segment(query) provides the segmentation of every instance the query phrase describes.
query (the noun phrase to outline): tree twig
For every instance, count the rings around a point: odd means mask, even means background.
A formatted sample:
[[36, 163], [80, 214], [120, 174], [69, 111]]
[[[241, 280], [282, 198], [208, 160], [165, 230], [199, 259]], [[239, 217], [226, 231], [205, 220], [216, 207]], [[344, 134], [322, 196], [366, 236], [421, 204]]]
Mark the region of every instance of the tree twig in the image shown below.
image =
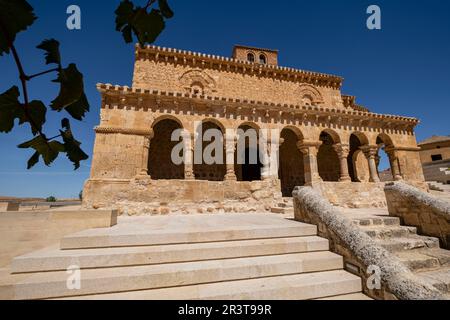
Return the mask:
[[59, 66], [58, 68], [55, 68], [45, 71], [32, 75], [28, 76], [26, 76], [26, 80], [28, 81], [36, 77], [47, 74], [53, 72], [59, 71], [60, 70]]

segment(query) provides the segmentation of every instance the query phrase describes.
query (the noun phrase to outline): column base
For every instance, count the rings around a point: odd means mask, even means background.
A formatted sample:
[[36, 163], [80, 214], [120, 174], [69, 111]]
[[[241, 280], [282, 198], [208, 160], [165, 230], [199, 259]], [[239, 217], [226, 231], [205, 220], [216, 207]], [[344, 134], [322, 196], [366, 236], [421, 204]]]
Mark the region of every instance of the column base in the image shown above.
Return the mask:
[[189, 172], [190, 173], [185, 173], [185, 178], [183, 179], [187, 180], [191, 180], [189, 181], [195, 180], [195, 175], [193, 173]]
[[351, 178], [348, 176], [346, 177], [341, 177], [339, 180], [339, 182], [351, 182]]
[[229, 173], [225, 175], [225, 181], [237, 181], [237, 176], [235, 174], [231, 174]]

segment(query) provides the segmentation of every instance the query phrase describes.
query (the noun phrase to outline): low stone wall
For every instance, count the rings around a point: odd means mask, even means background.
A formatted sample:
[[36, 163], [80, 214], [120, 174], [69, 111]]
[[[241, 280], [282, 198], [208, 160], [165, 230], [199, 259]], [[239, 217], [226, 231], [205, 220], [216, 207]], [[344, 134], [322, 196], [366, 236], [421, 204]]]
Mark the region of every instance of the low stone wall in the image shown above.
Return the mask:
[[[396, 257], [380, 246], [371, 238], [340, 213], [314, 189], [310, 187], [297, 187], [294, 191], [295, 220], [317, 225], [319, 236], [326, 238], [330, 241], [330, 249], [334, 252], [343, 256], [346, 270], [362, 277], [363, 292], [375, 299], [395, 299], [408, 300], [443, 299], [441, 293], [434, 287], [418, 278], [403, 264]], [[381, 289], [370, 289], [367, 284], [372, 282], [370, 277], [374, 272], [368, 272], [373, 265], [380, 268]]]
[[177, 213], [187, 214], [194, 213], [250, 212], [260, 212], [269, 211], [274, 201], [281, 198], [281, 189], [279, 180], [268, 180], [248, 182], [228, 181], [176, 180], [164, 180], [137, 179], [133, 180], [88, 180], [83, 191], [83, 207], [88, 208], [111, 208], [118, 209], [119, 214], [136, 215], [149, 214], [153, 215]]
[[20, 205], [18, 202], [0, 202], [0, 212], [18, 211], [19, 211]]
[[450, 249], [450, 203], [440, 199], [406, 184], [399, 182], [393, 182], [386, 185], [385, 192], [388, 206], [389, 214], [400, 218], [405, 225], [417, 227], [419, 234], [440, 238], [442, 248]]
[[58, 243], [63, 236], [83, 230], [93, 228], [103, 228], [110, 227], [117, 224], [117, 212], [110, 210], [89, 210], [85, 211], [79, 210], [77, 211], [66, 211], [28, 212], [8, 212], [0, 213], [0, 267], [8, 265], [14, 257]]
[[368, 207], [382, 208], [386, 208], [386, 200], [384, 192], [384, 183], [357, 182], [315, 182], [313, 186], [318, 191], [333, 205], [348, 208], [370, 208]]

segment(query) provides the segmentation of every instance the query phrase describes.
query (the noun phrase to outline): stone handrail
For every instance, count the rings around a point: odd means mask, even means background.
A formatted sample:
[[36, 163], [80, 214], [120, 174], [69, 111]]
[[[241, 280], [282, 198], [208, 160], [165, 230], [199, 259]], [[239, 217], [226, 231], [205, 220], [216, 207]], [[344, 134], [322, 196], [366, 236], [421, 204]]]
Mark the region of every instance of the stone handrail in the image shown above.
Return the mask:
[[[328, 239], [330, 243], [330, 250], [344, 257], [344, 262], [347, 270], [362, 277], [364, 293], [376, 299], [426, 300], [444, 299], [441, 293], [430, 284], [417, 277], [393, 255], [378, 244], [364, 232], [357, 227], [351, 220], [347, 218], [322, 197], [317, 191], [310, 187], [297, 187], [293, 192], [295, 212], [295, 219], [299, 221], [317, 225], [320, 236]], [[373, 272], [368, 272], [372, 266], [378, 267], [380, 271], [381, 289], [370, 289], [367, 285]]]
[[392, 182], [387, 184], [384, 189], [388, 206], [389, 214], [400, 218], [407, 225], [417, 227], [419, 233], [423, 235], [435, 237], [439, 238], [443, 247], [450, 250], [450, 203], [429, 194], [404, 183], [400, 182]]

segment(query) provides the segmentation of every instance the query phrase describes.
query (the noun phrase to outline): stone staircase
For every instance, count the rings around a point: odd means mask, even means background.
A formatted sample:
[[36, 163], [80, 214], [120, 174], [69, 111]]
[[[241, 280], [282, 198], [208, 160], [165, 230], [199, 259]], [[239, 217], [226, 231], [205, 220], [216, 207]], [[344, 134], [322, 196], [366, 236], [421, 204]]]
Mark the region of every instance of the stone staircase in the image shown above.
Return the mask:
[[293, 198], [291, 197], [285, 197], [278, 203], [272, 207], [271, 206], [271, 211], [272, 213], [281, 214], [293, 215], [294, 213]]
[[429, 181], [427, 183], [431, 190], [442, 192], [446, 192], [446, 193], [450, 194], [450, 185], [449, 185], [434, 181]]
[[[119, 220], [118, 225], [107, 229], [90, 229], [63, 238], [60, 245], [15, 258], [11, 266], [11, 273], [0, 287], [0, 298], [7, 299], [246, 299], [368, 299], [361, 291], [361, 279], [343, 270], [343, 258], [331, 252], [327, 240], [317, 237], [317, 230], [315, 226], [289, 220], [276, 215], [264, 214], [241, 215], [237, 214], [218, 215], [207, 215], [152, 217], [137, 217]], [[76, 265], [81, 268], [81, 289], [73, 290], [67, 289], [67, 267]]]
[[418, 276], [429, 282], [445, 294], [450, 297], [450, 251], [440, 248], [438, 239], [430, 237], [422, 236], [418, 235], [416, 227], [400, 226], [400, 219], [395, 217], [372, 215], [359, 215], [350, 215], [350, 217], [357, 225], [382, 246], [394, 254]]

